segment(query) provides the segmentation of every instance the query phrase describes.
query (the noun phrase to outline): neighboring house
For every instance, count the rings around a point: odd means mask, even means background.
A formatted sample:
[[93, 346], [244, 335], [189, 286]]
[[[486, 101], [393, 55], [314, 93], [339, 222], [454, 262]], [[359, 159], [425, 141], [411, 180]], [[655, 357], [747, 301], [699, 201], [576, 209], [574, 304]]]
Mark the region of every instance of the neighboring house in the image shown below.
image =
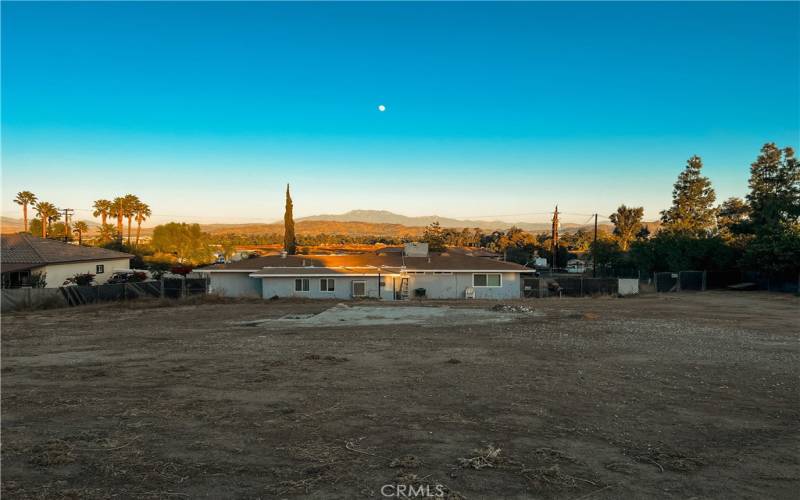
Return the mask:
[[0, 235], [0, 268], [3, 288], [12, 288], [29, 286], [33, 275], [45, 274], [46, 288], [56, 288], [62, 285], [66, 279], [78, 274], [90, 273], [95, 275], [95, 282], [99, 284], [104, 283], [115, 270], [128, 269], [133, 255], [97, 247], [78, 246], [55, 240], [41, 238], [25, 233]]
[[427, 244], [407, 244], [403, 250], [349, 255], [272, 255], [194, 269], [194, 272], [209, 275], [211, 292], [228, 296], [291, 297], [346, 299], [364, 297], [394, 300], [417, 296], [416, 290], [424, 289], [424, 297], [438, 299], [456, 299], [469, 297], [492, 299], [520, 298], [522, 294], [521, 276], [533, 273], [532, 269], [514, 263], [504, 262], [458, 253], [428, 253]]

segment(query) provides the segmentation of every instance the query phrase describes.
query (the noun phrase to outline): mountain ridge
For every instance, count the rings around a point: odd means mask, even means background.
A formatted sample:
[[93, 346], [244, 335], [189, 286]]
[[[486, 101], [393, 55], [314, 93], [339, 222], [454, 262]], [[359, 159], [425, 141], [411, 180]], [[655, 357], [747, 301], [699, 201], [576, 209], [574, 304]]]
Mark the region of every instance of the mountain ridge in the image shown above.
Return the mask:
[[[533, 233], [550, 232], [551, 222], [520, 222], [514, 223], [497, 220], [489, 221], [455, 219], [433, 215], [427, 216], [407, 216], [384, 210], [352, 210], [341, 214], [323, 214], [297, 218], [296, 225], [297, 234], [337, 234], [415, 237], [422, 234], [425, 226], [437, 221], [443, 228], [450, 229], [478, 228], [485, 232], [508, 229], [514, 227]], [[241, 222], [200, 224], [202, 230], [214, 234], [266, 234], [283, 232], [283, 221], [242, 223]], [[0, 220], [0, 229], [4, 234], [22, 231], [22, 219], [4, 216]], [[562, 232], [572, 232], [582, 228], [591, 230], [594, 224], [561, 223], [560, 227]], [[599, 223], [599, 230], [610, 231], [614, 227], [607, 223]], [[141, 233], [144, 236], [152, 233], [153, 226], [143, 226]], [[87, 219], [92, 234], [100, 224]], [[647, 227], [658, 226], [657, 222], [644, 222]]]
[[[514, 223], [497, 220], [481, 220], [459, 219], [435, 215], [423, 216], [407, 216], [384, 210], [372, 210], [358, 209], [339, 214], [322, 214], [299, 218], [298, 221], [307, 220], [323, 221], [324, 220], [344, 222], [360, 222], [398, 224], [409, 227], [422, 227], [427, 226], [434, 222], [438, 222], [442, 228], [478, 228], [482, 230], [504, 230], [515, 227], [528, 231], [539, 231], [548, 230], [552, 224], [548, 222], [533, 223], [527, 222], [520, 222]], [[562, 224], [562, 227], [579, 227], [581, 224]]]

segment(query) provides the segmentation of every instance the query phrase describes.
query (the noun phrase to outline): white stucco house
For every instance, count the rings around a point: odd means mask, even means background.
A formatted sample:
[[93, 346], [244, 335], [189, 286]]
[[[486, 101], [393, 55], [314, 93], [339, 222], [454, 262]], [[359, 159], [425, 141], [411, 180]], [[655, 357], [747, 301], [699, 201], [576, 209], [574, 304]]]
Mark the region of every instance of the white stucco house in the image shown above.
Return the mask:
[[408, 298], [456, 299], [467, 298], [490, 299], [510, 299], [522, 297], [522, 277], [531, 275], [535, 270], [513, 263], [484, 258], [461, 252], [428, 252], [427, 244], [410, 243], [401, 249], [386, 249], [373, 253], [348, 255], [272, 255], [193, 269], [209, 277], [210, 292], [233, 297], [251, 296], [265, 298], [284, 297], [323, 298], [340, 300], [367, 297], [389, 300], [400, 300]]
[[130, 261], [133, 255], [103, 248], [73, 245], [61, 241], [41, 238], [25, 233], [0, 235], [0, 268], [3, 288], [12, 288], [29, 286], [33, 275], [43, 275], [46, 283], [45, 288], [56, 288], [62, 286], [65, 280], [78, 274], [90, 273], [95, 275], [95, 283], [100, 284], [105, 283], [115, 270], [130, 269]]

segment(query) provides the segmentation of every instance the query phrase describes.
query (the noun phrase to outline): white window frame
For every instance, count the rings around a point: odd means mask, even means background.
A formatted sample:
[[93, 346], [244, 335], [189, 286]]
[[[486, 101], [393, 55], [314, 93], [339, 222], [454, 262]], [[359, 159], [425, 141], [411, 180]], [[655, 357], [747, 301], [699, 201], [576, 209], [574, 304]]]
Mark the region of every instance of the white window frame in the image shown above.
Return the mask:
[[104, 264], [97, 264], [96, 267], [96, 273], [94, 274], [104, 274]]
[[[295, 278], [294, 290], [295, 292], [306, 293], [310, 292], [310, 278]], [[298, 289], [298, 282], [300, 285], [300, 289]]]
[[[367, 289], [366, 280], [353, 280], [351, 283], [351, 295], [354, 297], [366, 297], [367, 295]], [[355, 287], [356, 283], [361, 283], [364, 287], [364, 291], [363, 295], [356, 295], [355, 292]]]
[[[475, 288], [499, 288], [503, 286], [503, 282], [502, 273], [486, 272], [488, 273], [473, 273], [472, 278], [472, 286]], [[499, 285], [488, 285], [488, 275], [499, 275]], [[475, 276], [478, 275], [486, 276], [486, 285], [479, 285], [475, 284]]]
[[[320, 292], [327, 293], [331, 293], [335, 292], [335, 282], [334, 278], [320, 278]], [[325, 284], [325, 288], [323, 288], [323, 281]]]

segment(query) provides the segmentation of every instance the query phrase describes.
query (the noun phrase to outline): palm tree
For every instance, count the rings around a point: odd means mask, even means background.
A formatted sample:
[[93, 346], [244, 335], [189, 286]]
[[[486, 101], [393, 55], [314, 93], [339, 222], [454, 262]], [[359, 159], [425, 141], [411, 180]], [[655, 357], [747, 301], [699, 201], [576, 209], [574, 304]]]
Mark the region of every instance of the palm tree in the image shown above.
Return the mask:
[[93, 217], [101, 217], [101, 225], [105, 225], [107, 222], [107, 218], [110, 212], [111, 212], [112, 202], [106, 199], [99, 199], [94, 202], [93, 209], [94, 207]]
[[88, 225], [83, 221], [79, 221], [74, 224], [73, 232], [77, 233], [80, 246], [82, 243], [82, 236], [89, 231]]
[[22, 206], [23, 210], [24, 228], [24, 232], [28, 232], [28, 206], [33, 204], [37, 202], [37, 197], [33, 193], [29, 191], [20, 191], [16, 196], [14, 202]]
[[137, 247], [139, 242], [140, 236], [141, 226], [142, 222], [148, 218], [152, 215], [150, 208], [148, 205], [142, 202], [138, 202], [135, 207], [134, 211], [137, 224], [136, 237], [135, 244]]
[[135, 214], [135, 210], [137, 205], [141, 202], [137, 196], [132, 194], [128, 194], [123, 197], [123, 215], [127, 218], [128, 222], [127, 227], [127, 240], [129, 245], [131, 241], [131, 234], [132, 220]]
[[58, 219], [60, 215], [56, 207], [52, 203], [40, 201], [39, 200], [34, 207], [40, 219], [42, 227], [42, 238], [47, 238], [47, 231], [49, 224], [53, 221]]
[[117, 233], [113, 224], [105, 224], [105, 225], [100, 226], [98, 236], [101, 242], [108, 242], [113, 240], [117, 237]]
[[110, 213], [117, 217], [117, 222], [116, 226], [117, 233], [117, 238], [121, 241], [123, 233], [123, 220], [125, 208], [125, 203], [123, 197], [116, 197], [112, 202], [110, 209]]

